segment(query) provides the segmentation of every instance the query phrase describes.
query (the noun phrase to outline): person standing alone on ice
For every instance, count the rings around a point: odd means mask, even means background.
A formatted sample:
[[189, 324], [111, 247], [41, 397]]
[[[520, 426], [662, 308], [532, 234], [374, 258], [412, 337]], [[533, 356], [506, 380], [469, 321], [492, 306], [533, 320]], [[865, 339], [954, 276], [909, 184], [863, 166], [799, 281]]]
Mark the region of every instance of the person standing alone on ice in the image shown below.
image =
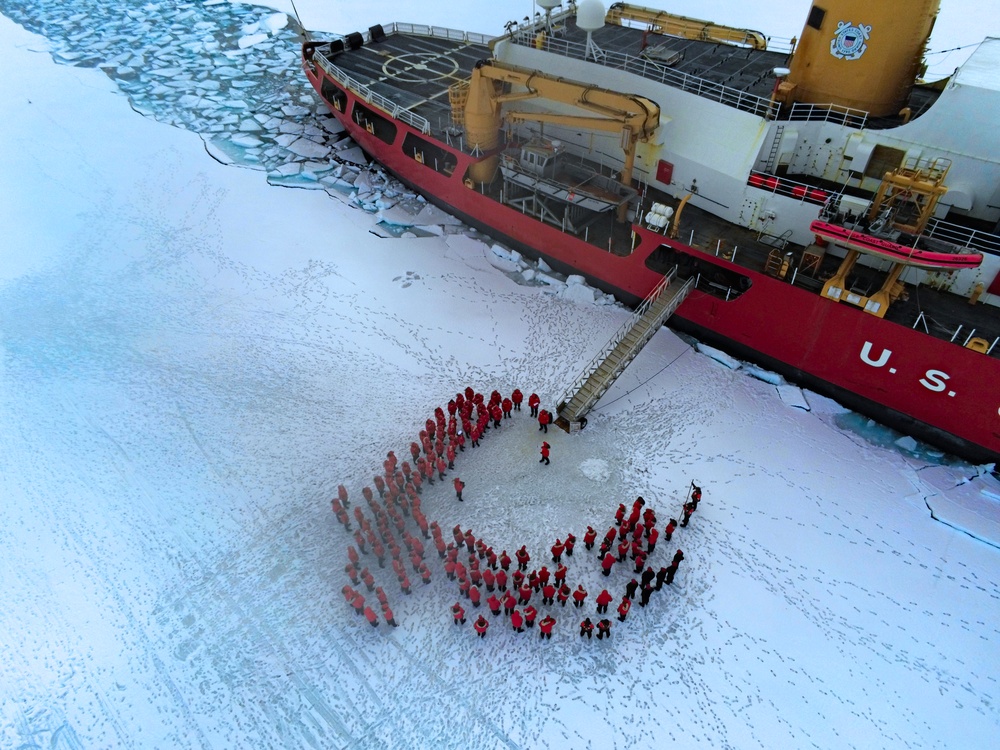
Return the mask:
[[530, 417], [539, 417], [538, 411], [540, 404], [540, 399], [537, 394], [533, 393], [528, 397], [528, 404], [530, 408]]
[[453, 482], [456, 493], [457, 498], [459, 501], [463, 501], [462, 494], [465, 484], [460, 478], [456, 477]]
[[543, 442], [540, 450], [541, 456], [540, 463], [544, 463], [545, 465], [549, 465], [550, 463], [549, 457], [550, 453], [550, 446], [547, 442]]
[[473, 625], [474, 628], [480, 638], [485, 638], [486, 632], [489, 626], [489, 623], [483, 615], [480, 615]]

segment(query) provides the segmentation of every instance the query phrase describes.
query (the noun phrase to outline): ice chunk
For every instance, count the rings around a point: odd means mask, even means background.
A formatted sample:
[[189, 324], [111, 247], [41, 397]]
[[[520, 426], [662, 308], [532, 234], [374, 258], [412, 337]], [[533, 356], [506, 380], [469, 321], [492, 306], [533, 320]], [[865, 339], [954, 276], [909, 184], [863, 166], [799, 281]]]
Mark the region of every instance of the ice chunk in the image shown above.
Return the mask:
[[595, 300], [594, 290], [590, 287], [581, 283], [569, 283], [569, 279], [567, 279], [567, 284], [560, 296], [566, 299], [577, 303], [586, 304], [593, 304]]
[[501, 245], [497, 244], [493, 244], [490, 249], [493, 254], [499, 258], [506, 261], [512, 261], [509, 251]]
[[284, 164], [273, 170], [273, 173], [285, 177], [299, 174], [301, 170], [300, 164], [291, 161], [290, 163]]
[[338, 153], [338, 158], [344, 161], [362, 166], [368, 163], [363, 151], [360, 147], [355, 146], [351, 148], [345, 149]]
[[329, 147], [314, 142], [308, 139], [300, 138], [287, 146], [288, 150], [300, 156], [312, 159], [326, 158], [330, 151]]
[[268, 35], [263, 33], [259, 33], [255, 34], [250, 34], [239, 39], [238, 45], [240, 49], [245, 49], [265, 41], [268, 39]]
[[235, 135], [231, 138], [231, 142], [236, 145], [245, 148], [254, 148], [263, 145], [263, 141], [255, 136], [247, 134], [249, 135]]
[[288, 16], [284, 13], [279, 12], [271, 15], [262, 20], [259, 25], [262, 29], [267, 31], [272, 34], [286, 27], [289, 21]]
[[566, 281], [567, 285], [578, 285], [585, 284], [585, 280], [583, 276], [574, 274], [567, 276]]
[[541, 271], [542, 263], [540, 260], [539, 265], [539, 269], [536, 275], [536, 280], [541, 282], [558, 290], [565, 286], [565, 282], [549, 273], [545, 273]]
[[810, 411], [809, 404], [800, 388], [787, 384], [777, 386], [777, 391], [779, 396], [784, 403], [789, 406], [802, 409], [805, 411]]
[[741, 364], [738, 360], [719, 350], [699, 342], [696, 345], [696, 349], [700, 352], [730, 369], [738, 369]]
[[779, 386], [784, 384], [784, 379], [778, 374], [753, 365], [746, 365], [745, 370], [750, 376], [772, 385]]

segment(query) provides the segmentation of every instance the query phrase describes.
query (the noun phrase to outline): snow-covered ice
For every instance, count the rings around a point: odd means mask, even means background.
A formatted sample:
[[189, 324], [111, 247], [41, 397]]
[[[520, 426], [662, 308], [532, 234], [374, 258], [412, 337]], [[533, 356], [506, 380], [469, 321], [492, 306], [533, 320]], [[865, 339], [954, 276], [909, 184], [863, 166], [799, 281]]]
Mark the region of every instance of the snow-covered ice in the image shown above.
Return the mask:
[[[240, 135], [240, 123], [257, 114], [314, 127], [325, 118], [296, 68], [293, 35], [265, 8], [225, 3], [73, 8], [0, 2], [4, 15], [33, 15], [48, 43], [0, 17], [0, 141], [4, 155], [0, 217], [6, 233], [0, 281], [0, 747], [106, 748], [355, 747], [457, 748], [989, 747], [998, 726], [998, 549], [965, 532], [988, 537], [1000, 514], [991, 484], [964, 481], [980, 470], [953, 461], [929, 462], [887, 439], [876, 445], [864, 436], [878, 430], [825, 399], [805, 394], [811, 412], [785, 406], [775, 390], [730, 358], [726, 368], [664, 329], [601, 400], [582, 433], [550, 432], [552, 466], [538, 465], [539, 428], [522, 413], [459, 457], [456, 471], [468, 485], [460, 505], [447, 482], [424, 491], [423, 510], [446, 530], [459, 523], [502, 549], [526, 544], [538, 562], [557, 536], [609, 527], [616, 506], [641, 494], [662, 519], [674, 514], [692, 479], [706, 490], [693, 521], [650, 559], [661, 566], [679, 545], [686, 555], [675, 583], [615, 626], [610, 641], [581, 641], [578, 610], [554, 606], [556, 633], [548, 643], [495, 622], [485, 640], [452, 625], [448, 608], [459, 596], [433, 558], [434, 581], [406, 597], [375, 564], [401, 627], [373, 629], [343, 604], [347, 536], [329, 510], [339, 482], [357, 499], [391, 448], [401, 456], [431, 412], [462, 387], [537, 390], [547, 407], [629, 314], [621, 306], [568, 300], [553, 290], [587, 289], [508, 253], [513, 272], [497, 270], [491, 244], [447, 225], [436, 237], [383, 240], [372, 235], [378, 202], [415, 200], [382, 174], [338, 161], [334, 180], [306, 180], [290, 165], [316, 162], [289, 151], [278, 127]], [[258, 86], [214, 92], [193, 85], [225, 59], [236, 72], [258, 64], [294, 74], [253, 74]], [[607, 580], [579, 541], [568, 580], [619, 594], [630, 576], [619, 569]], [[205, 151], [222, 139], [231, 162], [312, 185], [310, 191], [274, 188], [261, 172], [222, 165]], [[239, 51], [240, 29], [255, 22], [269, 40]], [[950, 525], [936, 521], [942, 496], [961, 507]], [[341, 135], [318, 131], [306, 139], [331, 150]], [[212, 94], [191, 110], [192, 89]]]

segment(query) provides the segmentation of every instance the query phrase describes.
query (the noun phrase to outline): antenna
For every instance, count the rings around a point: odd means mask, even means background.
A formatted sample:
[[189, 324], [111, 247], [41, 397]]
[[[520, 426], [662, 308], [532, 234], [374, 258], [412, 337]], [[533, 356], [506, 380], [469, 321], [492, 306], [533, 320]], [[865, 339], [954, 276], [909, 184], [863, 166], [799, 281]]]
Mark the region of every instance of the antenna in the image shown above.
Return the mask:
[[296, 6], [294, 0], [290, 0], [296, 22], [298, 25], [300, 34], [306, 42], [311, 40], [311, 34], [306, 29], [302, 23]]

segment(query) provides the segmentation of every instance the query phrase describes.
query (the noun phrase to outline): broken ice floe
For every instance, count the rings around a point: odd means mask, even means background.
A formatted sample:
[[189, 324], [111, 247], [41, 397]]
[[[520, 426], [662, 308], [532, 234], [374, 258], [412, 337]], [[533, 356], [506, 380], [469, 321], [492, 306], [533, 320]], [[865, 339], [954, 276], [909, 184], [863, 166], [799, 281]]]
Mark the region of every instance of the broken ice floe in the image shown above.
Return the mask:
[[726, 367], [733, 370], [739, 369], [742, 364], [739, 360], [719, 350], [697, 341], [696, 350]]
[[[207, 152], [220, 163], [264, 170], [271, 185], [320, 190], [378, 216], [374, 233], [387, 237], [443, 236], [459, 232], [476, 233], [368, 163], [367, 157], [330, 113], [301, 74], [298, 27], [286, 14], [255, 6], [212, 0], [196, 4], [147, 3], [121, 12], [93, 0], [74, 3], [72, 12], [63, 4], [31, 0], [9, 7], [0, 0], [0, 11], [32, 31], [47, 36], [52, 56], [63, 64], [101, 68], [128, 97], [135, 112], [201, 134]], [[580, 276], [563, 277], [541, 260], [533, 263], [515, 252], [494, 244], [487, 256], [513, 280], [581, 304], [615, 304], [614, 298], [586, 285]]]
[[806, 411], [810, 411], [810, 406], [803, 391], [799, 387], [789, 384], [777, 385], [776, 390], [782, 402], [791, 407], [798, 408]]

